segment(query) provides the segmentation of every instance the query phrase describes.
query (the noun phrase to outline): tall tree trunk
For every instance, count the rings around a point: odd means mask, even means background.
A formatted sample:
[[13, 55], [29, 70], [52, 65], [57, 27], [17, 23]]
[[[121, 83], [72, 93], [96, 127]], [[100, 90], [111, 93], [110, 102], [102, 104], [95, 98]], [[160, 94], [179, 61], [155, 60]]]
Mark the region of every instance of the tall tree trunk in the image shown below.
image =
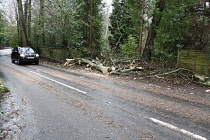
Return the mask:
[[18, 19], [20, 28], [18, 29], [20, 29], [20, 33], [22, 42], [21, 42], [20, 46], [28, 46], [28, 41], [26, 29], [26, 25], [23, 13], [22, 2], [22, 0], [17, 0], [18, 8]]
[[[151, 46], [153, 46], [155, 37], [156, 37], [156, 29], [159, 25], [160, 23], [161, 17], [156, 14], [156, 11], [154, 11], [154, 12], [151, 25], [150, 26], [150, 30], [149, 28], [148, 34], [145, 45], [146, 48], [148, 48], [147, 51], [148, 55], [147, 53], [148, 60], [150, 60], [151, 54]], [[159, 9], [160, 12], [163, 12], [165, 5], [165, 4], [164, 0], [161, 0], [157, 2], [156, 5], [156, 9]]]
[[90, 0], [90, 9], [89, 20], [90, 20], [89, 27], [89, 50], [91, 54], [91, 58], [93, 55], [93, 49], [92, 46], [93, 48], [92, 43], [92, 35], [93, 33], [92, 32], [93, 28], [92, 30], [93, 24], [93, 5], [92, 0]]
[[24, 5], [25, 7], [24, 6], [25, 12], [24, 10], [24, 15], [26, 26], [27, 32], [26, 30], [28, 37], [27, 35], [28, 39], [28, 44], [30, 47], [31, 43], [30, 44], [31, 36], [31, 0], [26, 0]]
[[28, 30], [27, 31], [28, 35], [29, 45], [31, 45], [31, 0], [28, 0], [28, 11], [27, 24], [28, 27], [27, 28]]
[[20, 26], [18, 13], [18, 9], [17, 4], [16, 6], [14, 2], [15, 12], [15, 14], [17, 23], [17, 27], [18, 39], [18, 43], [20, 47], [22, 43], [22, 38], [20, 32]]
[[24, 6], [23, 10], [24, 8], [23, 13], [24, 11], [24, 17], [26, 25], [27, 28], [27, 24], [28, 10], [28, 0], [25, 0]]
[[41, 33], [39, 37], [41, 37], [40, 41], [41, 39], [41, 45], [45, 46], [45, 32], [44, 34], [45, 30], [44, 21], [43, 22], [44, 14], [44, 8], [45, 0], [40, 0], [40, 4], [39, 19], [39, 25], [41, 29]]
[[141, 20], [140, 26], [139, 37], [138, 52], [138, 59], [141, 60], [142, 60], [142, 56], [144, 48], [143, 43], [143, 31], [144, 17], [143, 18], [144, 14], [145, 8], [144, 10], [145, 6], [145, 0], [142, 0], [142, 5], [141, 9], [142, 7]]
[[[149, 32], [149, 35], [146, 42], [146, 46], [154, 45], [153, 44], [154, 39], [156, 36], [156, 27], [157, 27], [159, 26], [161, 17], [159, 16], [156, 15], [158, 14], [153, 14], [153, 17]], [[163, 12], [165, 4], [164, 0], [160, 0], [160, 1], [156, 3], [156, 9], [159, 9], [160, 12]]]

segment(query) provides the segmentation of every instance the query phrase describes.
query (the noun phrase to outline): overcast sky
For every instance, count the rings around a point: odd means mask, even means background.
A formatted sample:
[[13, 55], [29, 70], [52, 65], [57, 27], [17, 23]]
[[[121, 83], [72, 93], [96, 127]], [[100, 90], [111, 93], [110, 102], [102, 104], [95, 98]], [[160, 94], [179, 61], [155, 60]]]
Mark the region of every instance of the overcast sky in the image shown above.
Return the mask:
[[111, 4], [113, 0], [103, 0], [103, 2], [106, 2], [109, 6]]
[[[13, 1], [15, 0], [0, 0], [1, 1], [3, 2], [1, 3], [0, 4], [0, 9], [4, 10], [6, 13], [5, 12], [6, 17], [9, 21], [10, 23], [14, 23], [15, 21], [15, 17], [14, 19], [15, 13], [14, 9], [14, 5]], [[113, 0], [103, 0], [102, 2], [107, 4], [107, 8], [108, 6], [109, 8], [109, 12], [110, 14], [112, 10], [113, 9], [109, 7], [111, 5]], [[21, 0], [24, 1], [26, 0]]]

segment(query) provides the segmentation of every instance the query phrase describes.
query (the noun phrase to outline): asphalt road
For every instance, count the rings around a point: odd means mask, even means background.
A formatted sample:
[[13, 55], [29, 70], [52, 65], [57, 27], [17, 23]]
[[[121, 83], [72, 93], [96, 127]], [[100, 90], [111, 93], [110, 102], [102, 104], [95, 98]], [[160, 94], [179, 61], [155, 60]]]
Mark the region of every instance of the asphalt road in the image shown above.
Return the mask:
[[[210, 139], [210, 126], [209, 122], [196, 121], [187, 117], [183, 117], [180, 115], [174, 114], [169, 111], [150, 105], [159, 100], [170, 103], [175, 106], [178, 106], [177, 110], [182, 111], [182, 106], [188, 106], [186, 102], [172, 99], [132, 87], [122, 85], [119, 83], [107, 80], [106, 75], [101, 74], [96, 74], [90, 77], [86, 75], [54, 69], [43, 65], [19, 65], [11, 63], [10, 54], [9, 50], [0, 50], [0, 78], [11, 91], [3, 103], [2, 107], [3, 113], [1, 117], [3, 123], [1, 130], [1, 136], [7, 133], [7, 139], [28, 140], [139, 140], [191, 140], [195, 139], [205, 140]], [[203, 109], [198, 103], [194, 106], [192, 102], [189, 106], [202, 108], [203, 112], [209, 113], [210, 111], [207, 104]], [[144, 103], [144, 99], [151, 99]]]

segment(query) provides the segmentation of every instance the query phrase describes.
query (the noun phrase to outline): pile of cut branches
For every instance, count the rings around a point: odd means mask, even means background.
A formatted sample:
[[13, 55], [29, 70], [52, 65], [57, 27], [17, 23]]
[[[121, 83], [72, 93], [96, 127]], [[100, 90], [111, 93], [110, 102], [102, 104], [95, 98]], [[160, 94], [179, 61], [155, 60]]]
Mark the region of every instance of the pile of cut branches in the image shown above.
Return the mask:
[[198, 74], [188, 69], [182, 68], [181, 68], [167, 72], [159, 74], [151, 75], [148, 77], [154, 77], [160, 79], [172, 79], [178, 83], [176, 84], [181, 83], [184, 83], [179, 80], [185, 81], [183, 82], [187, 84], [188, 84], [194, 81], [198, 81], [196, 82], [199, 83], [203, 85], [210, 86], [210, 77], [203, 75]]
[[98, 60], [79, 58], [75, 58], [73, 59], [66, 59], [66, 63], [63, 65], [67, 66], [80, 65], [87, 67], [85, 68], [89, 68], [94, 69], [103, 73], [107, 73], [117, 75], [126, 75], [133, 74], [133, 72], [142, 71], [140, 75], [139, 73], [137, 76], [150, 77], [152, 77], [160, 80], [166, 82], [170, 82], [174, 83], [178, 85], [186, 85], [190, 83], [195, 83], [193, 82], [199, 83], [203, 85], [210, 86], [210, 78], [207, 76], [198, 74], [188, 69], [182, 68], [180, 68], [166, 72], [158, 73], [154, 74], [151, 70], [144, 69], [144, 67], [148, 67], [144, 64], [143, 64], [137, 60], [135, 61], [120, 61], [120, 63], [119, 63], [116, 61], [112, 61], [112, 63], [110, 63], [114, 66], [109, 66], [104, 62], [102, 63], [97, 59]]
[[66, 59], [66, 63], [64, 64], [65, 66], [80, 65], [85, 65], [87, 67], [91, 67], [89, 68], [95, 69], [103, 73], [115, 74], [119, 74], [124, 73], [131, 71], [138, 71], [143, 69], [143, 67], [138, 67], [137, 65], [133, 64], [127, 65], [120, 68], [116, 66], [105, 66], [103, 62], [102, 64], [99, 60], [92, 60], [81, 58], [76, 58], [74, 59]]

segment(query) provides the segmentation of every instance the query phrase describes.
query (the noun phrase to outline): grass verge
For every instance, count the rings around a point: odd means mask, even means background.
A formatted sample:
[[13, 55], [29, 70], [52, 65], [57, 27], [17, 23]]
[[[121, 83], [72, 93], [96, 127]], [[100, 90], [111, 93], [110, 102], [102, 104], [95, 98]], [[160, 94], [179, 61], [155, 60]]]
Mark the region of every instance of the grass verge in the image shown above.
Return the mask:
[[5, 93], [9, 92], [9, 89], [6, 87], [0, 82], [0, 99], [2, 99], [4, 94]]

